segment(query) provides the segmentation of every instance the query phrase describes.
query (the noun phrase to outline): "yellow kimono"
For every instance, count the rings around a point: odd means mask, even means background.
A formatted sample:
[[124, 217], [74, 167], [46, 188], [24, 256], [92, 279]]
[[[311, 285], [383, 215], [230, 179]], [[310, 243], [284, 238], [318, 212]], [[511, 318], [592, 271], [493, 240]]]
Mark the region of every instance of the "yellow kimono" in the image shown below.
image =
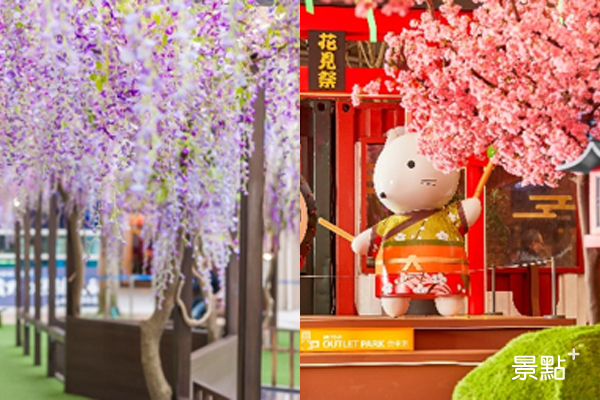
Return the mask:
[[464, 236], [469, 229], [460, 201], [455, 201], [438, 210], [428, 210], [390, 216], [373, 227], [370, 251], [371, 255], [376, 253], [376, 296], [407, 296], [413, 298], [431, 298], [447, 295], [468, 295], [468, 262], [464, 248]]

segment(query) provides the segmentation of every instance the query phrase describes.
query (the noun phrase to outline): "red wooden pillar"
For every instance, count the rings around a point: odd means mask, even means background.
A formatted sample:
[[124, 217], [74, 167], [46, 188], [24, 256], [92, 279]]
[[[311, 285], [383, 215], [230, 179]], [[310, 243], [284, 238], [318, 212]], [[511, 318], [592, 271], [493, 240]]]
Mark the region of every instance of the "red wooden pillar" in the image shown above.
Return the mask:
[[[485, 191], [481, 197], [482, 205], [482, 213], [480, 217], [470, 229], [467, 238], [467, 247], [469, 262], [471, 285], [469, 300], [468, 313], [472, 315], [479, 315], [485, 313], [485, 288], [484, 284], [485, 254], [485, 209], [484, 205]], [[475, 162], [470, 162], [466, 169], [466, 188], [467, 198], [472, 197], [483, 174], [483, 166]]]
[[[335, 221], [336, 225], [354, 235], [367, 228], [366, 223], [365, 199], [356, 196], [363, 196], [357, 192], [359, 180], [357, 173], [363, 174], [361, 179], [366, 179], [364, 172], [364, 156], [362, 163], [357, 155], [356, 144], [363, 140], [370, 140], [374, 143], [385, 143], [384, 133], [390, 129], [404, 124], [403, 110], [396, 102], [364, 103], [357, 107], [353, 107], [349, 99], [336, 101], [335, 124]], [[356, 290], [357, 276], [355, 267], [356, 257], [351, 249], [350, 243], [336, 235], [335, 257], [336, 273], [336, 315], [356, 315], [357, 311], [355, 294]], [[364, 219], [360, 221], [358, 216], [362, 214]]]
[[[354, 148], [356, 139], [354, 116], [355, 109], [348, 102], [338, 101], [336, 105], [335, 155], [336, 213], [336, 225], [350, 233], [355, 235], [355, 179], [353, 170], [348, 170], [349, 166], [354, 166], [355, 158], [355, 152]], [[349, 244], [342, 238], [336, 235], [336, 265], [337, 269], [336, 284], [336, 315], [356, 315], [355, 298], [355, 281], [354, 254], [351, 250]]]

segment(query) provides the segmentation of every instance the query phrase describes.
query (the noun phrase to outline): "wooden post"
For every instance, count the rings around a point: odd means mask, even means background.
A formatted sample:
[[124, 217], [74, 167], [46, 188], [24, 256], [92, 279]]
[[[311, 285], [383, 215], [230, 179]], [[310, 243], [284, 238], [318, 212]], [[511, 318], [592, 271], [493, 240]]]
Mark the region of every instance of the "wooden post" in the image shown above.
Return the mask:
[[[25, 211], [24, 220], [24, 293], [23, 298], [24, 300], [23, 315], [29, 317], [30, 297], [30, 245], [30, 230], [31, 226], [30, 219], [30, 210], [27, 204]], [[28, 322], [24, 320], [24, 355], [30, 355], [30, 328]]]
[[22, 303], [21, 296], [22, 292], [21, 273], [21, 258], [20, 249], [21, 245], [20, 243], [21, 239], [20, 230], [21, 229], [20, 222], [17, 218], [16, 220], [15, 225], [15, 267], [16, 289], [16, 316], [17, 314], [16, 323], [16, 345], [21, 347], [22, 342], [21, 319], [19, 315], [21, 311]]
[[[485, 236], [485, 202], [482, 198], [482, 214], [474, 224], [469, 229], [467, 244], [468, 249], [470, 276], [470, 295], [468, 299], [468, 314], [473, 315], [482, 315], [485, 311], [485, 297], [486, 293], [485, 280], [485, 244], [484, 240]], [[483, 170], [482, 166], [474, 165], [469, 165], [466, 169], [467, 198], [472, 197], [483, 175]], [[483, 196], [486, 196], [484, 191]]]
[[[330, 197], [334, 194], [322, 187], [320, 191], [313, 185], [314, 197], [318, 200], [317, 207], [320, 216], [333, 222], [339, 227], [355, 234], [355, 218], [360, 209], [356, 203], [356, 189], [358, 184], [352, 176], [353, 172], [348, 170], [348, 165], [356, 165], [355, 143], [360, 135], [357, 119], [360, 114], [349, 101], [336, 101], [335, 106], [335, 127], [331, 127], [327, 122], [323, 111], [315, 112], [316, 123], [322, 122], [315, 128], [315, 150], [324, 144], [333, 149], [333, 155], [328, 159], [326, 151], [320, 163], [321, 169], [312, 174], [330, 182], [331, 187], [335, 188], [335, 201]], [[315, 271], [315, 275], [331, 275], [330, 268], [331, 264], [335, 265], [335, 274], [341, 278], [334, 279], [335, 291], [335, 315], [356, 315], [355, 296], [355, 255], [345, 239], [333, 236], [321, 229], [317, 229], [315, 244], [321, 246], [319, 250], [319, 257], [321, 264], [321, 272]], [[317, 311], [317, 304], [313, 307], [314, 313], [329, 314], [334, 310], [324, 309], [329, 303], [324, 305], [325, 293], [330, 294], [329, 279], [319, 279], [326, 283], [320, 288], [326, 291], [318, 301], [315, 293], [315, 301], [320, 303]], [[327, 177], [319, 177], [325, 170], [334, 168], [335, 180]], [[335, 243], [335, 254], [331, 254], [330, 243]], [[327, 103], [323, 102], [327, 111], [331, 106]], [[301, 303], [301, 313], [307, 313], [304, 308]], [[321, 199], [323, 195], [327, 196], [325, 200]], [[304, 304], [304, 292], [301, 296]], [[328, 133], [333, 138], [327, 139]], [[334, 209], [329, 205], [335, 203]], [[324, 210], [327, 214], [321, 215]], [[330, 131], [325, 131], [325, 126]], [[315, 258], [317, 250], [315, 246]]]
[[531, 264], [528, 269], [530, 280], [530, 292], [531, 314], [532, 316], [537, 317], [541, 316], [540, 306], [539, 281], [539, 264]]
[[[42, 197], [40, 193], [35, 214], [35, 227], [34, 250], [35, 285], [35, 293], [34, 302], [35, 308], [34, 313], [35, 319], [38, 323], [41, 318], [41, 286], [42, 262], [41, 258], [42, 248], [42, 237], [41, 233], [42, 225]], [[37, 326], [34, 330], [34, 365], [41, 365], [41, 333]]]
[[[181, 400], [186, 399], [190, 399], [191, 379], [191, 364], [192, 336], [191, 327], [185, 323], [180, 307], [176, 303], [174, 315], [173, 350], [174, 360], [173, 364], [174, 368], [174, 373], [172, 382], [174, 383], [174, 398]], [[185, 279], [185, 283], [182, 289], [181, 298], [185, 305], [188, 315], [191, 315], [191, 308], [193, 295], [192, 288], [192, 282], [194, 277], [192, 273], [193, 263], [193, 248], [186, 246], [183, 255], [181, 268], [181, 272]]]
[[[73, 279], [76, 272], [74, 257], [74, 244], [75, 236], [72, 231], [71, 224], [67, 222], [67, 232], [66, 255], [66, 276], [67, 280], [66, 301], [66, 317], [67, 321], [71, 317], [79, 315], [79, 310], [75, 310]], [[74, 213], [77, 211], [73, 210], [70, 212]]]
[[262, 297], [263, 221], [264, 169], [264, 143], [265, 99], [264, 89], [260, 89], [254, 104], [255, 113], [254, 118], [254, 151], [249, 160], [249, 170], [248, 195], [242, 197], [240, 227], [241, 239], [240, 243], [239, 300], [238, 378], [237, 387], [238, 399], [257, 400], [261, 398], [261, 364], [263, 295]]
[[[312, 129], [315, 153], [312, 170], [312, 186], [317, 209], [320, 217], [338, 224], [341, 228], [345, 222], [342, 218], [338, 219], [339, 213], [334, 217], [332, 210], [332, 187], [336, 187], [331, 170], [335, 163], [333, 156], [335, 130], [332, 124], [332, 114], [335, 103], [331, 101], [317, 101], [312, 103], [314, 123]], [[335, 238], [329, 231], [322, 229], [317, 229], [314, 242], [314, 249], [312, 253], [312, 274], [319, 277], [308, 280], [312, 282], [312, 308], [310, 313], [326, 315], [332, 313], [331, 282], [331, 268], [333, 257], [331, 243], [345, 239]], [[352, 288], [352, 298], [346, 303], [336, 308], [339, 314], [352, 314], [354, 310], [354, 292]], [[344, 140], [349, 144], [352, 153], [345, 156], [354, 158], [354, 141], [347, 134]], [[349, 268], [349, 274], [337, 272], [343, 276], [354, 276], [354, 258], [351, 263], [344, 266]], [[352, 209], [341, 212], [347, 217], [354, 218]], [[346, 180], [352, 180], [347, 175], [348, 171], [341, 171], [340, 175], [344, 175]], [[351, 279], [340, 279], [337, 284], [345, 281], [345, 287]], [[351, 199], [345, 199], [354, 205], [354, 195]], [[349, 248], [348, 243], [342, 244]]]
[[275, 249], [273, 256], [273, 259], [269, 261], [270, 265], [273, 270], [272, 276], [271, 283], [270, 293], [273, 300], [272, 311], [273, 313], [270, 326], [276, 329], [277, 325], [277, 321], [278, 299], [279, 278], [278, 267], [279, 267], [278, 260], [278, 249]]
[[[55, 193], [51, 196], [48, 225], [49, 232], [48, 237], [48, 318], [48, 324], [54, 327], [56, 320], [55, 302], [56, 290], [56, 253], [57, 231], [57, 194]], [[54, 378], [56, 371], [56, 342], [48, 335], [48, 358], [47, 375]]]
[[239, 270], [240, 260], [236, 257], [232, 255], [226, 273], [226, 283], [224, 288], [226, 292], [225, 305], [226, 320], [225, 333], [227, 335], [237, 335], [239, 332], [239, 303], [238, 299], [239, 291]]

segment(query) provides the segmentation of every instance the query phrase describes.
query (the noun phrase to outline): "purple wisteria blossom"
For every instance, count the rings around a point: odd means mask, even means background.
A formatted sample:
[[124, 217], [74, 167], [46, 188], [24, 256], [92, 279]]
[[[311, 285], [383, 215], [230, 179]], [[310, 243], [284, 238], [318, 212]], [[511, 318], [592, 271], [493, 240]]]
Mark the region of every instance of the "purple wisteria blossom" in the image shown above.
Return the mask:
[[112, 257], [117, 257], [121, 246], [124, 215], [138, 212], [146, 217], [142, 237], [152, 248], [158, 298], [176, 274], [181, 239], [196, 243], [195, 254], [208, 282], [209, 267], [223, 272], [237, 246], [235, 236], [240, 199], [247, 180], [247, 161], [252, 151], [253, 102], [260, 86], [265, 88], [267, 103], [265, 150], [266, 156], [265, 230], [268, 244], [276, 247], [278, 234], [283, 229], [297, 229], [299, 146], [298, 5], [290, 0], [283, 0], [268, 8], [249, 2], [172, 0], [155, 2], [7, 0], [0, 5], [0, 147], [2, 179], [10, 179], [11, 199], [18, 198], [24, 204], [60, 189], [68, 210], [87, 212], [101, 227]]

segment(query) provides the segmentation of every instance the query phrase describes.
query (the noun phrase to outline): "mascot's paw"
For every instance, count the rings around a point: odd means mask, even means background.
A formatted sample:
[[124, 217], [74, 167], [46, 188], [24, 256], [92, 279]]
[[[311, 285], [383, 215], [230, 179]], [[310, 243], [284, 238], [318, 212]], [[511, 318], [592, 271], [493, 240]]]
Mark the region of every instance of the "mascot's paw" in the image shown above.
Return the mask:
[[351, 246], [354, 253], [361, 255], [367, 255], [370, 245], [371, 229], [368, 229], [357, 236], [352, 242]]
[[482, 211], [482, 207], [481, 202], [478, 198], [470, 198], [462, 201], [462, 206], [464, 211], [467, 224], [470, 227], [475, 223], [480, 216]]
[[410, 304], [410, 298], [402, 297], [385, 297], [381, 299], [383, 309], [387, 315], [395, 318], [406, 314], [409, 308]]
[[438, 311], [442, 316], [454, 316], [463, 313], [465, 304], [464, 300], [464, 296], [459, 296], [455, 295], [453, 296], [449, 296], [439, 297], [435, 298], [435, 304]]

